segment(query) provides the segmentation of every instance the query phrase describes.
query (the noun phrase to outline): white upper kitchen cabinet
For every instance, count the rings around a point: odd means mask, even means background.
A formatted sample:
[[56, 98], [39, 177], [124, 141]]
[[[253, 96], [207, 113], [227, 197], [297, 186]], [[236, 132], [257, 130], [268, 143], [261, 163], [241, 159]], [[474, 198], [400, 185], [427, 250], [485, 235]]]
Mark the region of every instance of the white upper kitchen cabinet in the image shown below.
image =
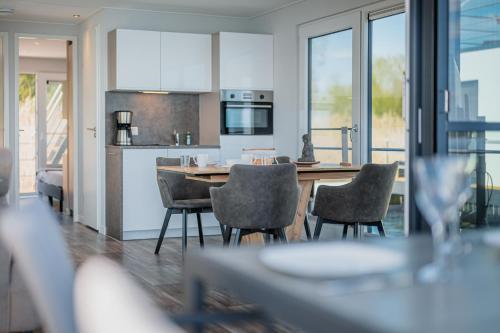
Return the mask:
[[273, 90], [273, 36], [261, 34], [235, 33], [221, 32], [219, 35], [219, 60], [220, 82], [220, 89], [262, 90]]
[[212, 87], [212, 48], [211, 35], [207, 34], [176, 33], [168, 32], [161, 32], [161, 41], [161, 89], [167, 91], [196, 92], [210, 92]]
[[161, 90], [161, 32], [152, 31], [132, 30], [118, 29], [110, 32], [108, 37], [109, 69], [109, 90]]

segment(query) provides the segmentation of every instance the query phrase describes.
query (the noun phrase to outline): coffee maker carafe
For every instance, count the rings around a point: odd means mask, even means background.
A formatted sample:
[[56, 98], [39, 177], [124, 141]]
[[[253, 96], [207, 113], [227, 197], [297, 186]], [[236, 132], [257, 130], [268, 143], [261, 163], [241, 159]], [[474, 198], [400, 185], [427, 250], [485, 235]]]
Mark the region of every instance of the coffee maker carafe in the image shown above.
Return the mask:
[[115, 145], [127, 146], [132, 145], [131, 123], [132, 119], [132, 111], [115, 111], [114, 114], [116, 119], [117, 127], [116, 137], [115, 141]]

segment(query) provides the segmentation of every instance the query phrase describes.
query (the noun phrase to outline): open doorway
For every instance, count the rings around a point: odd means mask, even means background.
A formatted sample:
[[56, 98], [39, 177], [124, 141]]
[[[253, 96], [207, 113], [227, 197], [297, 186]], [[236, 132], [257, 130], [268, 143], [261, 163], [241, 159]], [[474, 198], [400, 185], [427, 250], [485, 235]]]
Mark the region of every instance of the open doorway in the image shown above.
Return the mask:
[[73, 101], [72, 66], [73, 60], [72, 42], [64, 39], [58, 39], [34, 37], [19, 37], [18, 44], [18, 98], [19, 150], [18, 171], [19, 199], [26, 199], [38, 195], [62, 212], [72, 216], [73, 208], [73, 163], [72, 158], [73, 114], [72, 109]]

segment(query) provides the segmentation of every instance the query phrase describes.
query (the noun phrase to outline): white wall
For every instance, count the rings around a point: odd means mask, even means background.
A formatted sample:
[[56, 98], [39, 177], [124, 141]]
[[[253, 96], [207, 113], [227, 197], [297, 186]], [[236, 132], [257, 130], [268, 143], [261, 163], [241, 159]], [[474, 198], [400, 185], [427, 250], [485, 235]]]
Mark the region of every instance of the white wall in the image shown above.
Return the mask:
[[301, 148], [298, 144], [299, 138], [303, 133], [299, 133], [298, 113], [299, 107], [299, 85], [298, 44], [299, 40], [298, 31], [300, 25], [308, 22], [378, 2], [381, 1], [365, 0], [308, 0], [254, 19], [251, 22], [254, 29], [258, 29], [257, 33], [274, 33], [274, 100], [275, 104], [274, 121], [274, 128], [275, 146], [281, 155], [298, 156]]
[[20, 73], [36, 73], [40, 72], [49, 73], [66, 73], [67, 70], [66, 61], [65, 59], [36, 58], [29, 57], [21, 57], [19, 60], [19, 69]]

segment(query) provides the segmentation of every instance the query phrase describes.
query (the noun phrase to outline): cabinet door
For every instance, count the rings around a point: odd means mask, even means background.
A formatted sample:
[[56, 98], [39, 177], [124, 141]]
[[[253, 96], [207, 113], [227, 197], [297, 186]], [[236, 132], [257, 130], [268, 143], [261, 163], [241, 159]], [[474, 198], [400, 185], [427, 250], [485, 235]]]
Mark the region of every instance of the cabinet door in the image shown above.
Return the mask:
[[223, 32], [219, 34], [220, 52], [220, 89], [273, 90], [273, 36], [269, 35], [238, 33], [227, 33]]
[[161, 84], [162, 90], [172, 91], [193, 92], [207, 92], [211, 91], [212, 59], [211, 35], [205, 34], [173, 33], [169, 32], [162, 32], [161, 71]]
[[116, 89], [131, 90], [161, 90], [161, 32], [133, 30], [116, 30]]

